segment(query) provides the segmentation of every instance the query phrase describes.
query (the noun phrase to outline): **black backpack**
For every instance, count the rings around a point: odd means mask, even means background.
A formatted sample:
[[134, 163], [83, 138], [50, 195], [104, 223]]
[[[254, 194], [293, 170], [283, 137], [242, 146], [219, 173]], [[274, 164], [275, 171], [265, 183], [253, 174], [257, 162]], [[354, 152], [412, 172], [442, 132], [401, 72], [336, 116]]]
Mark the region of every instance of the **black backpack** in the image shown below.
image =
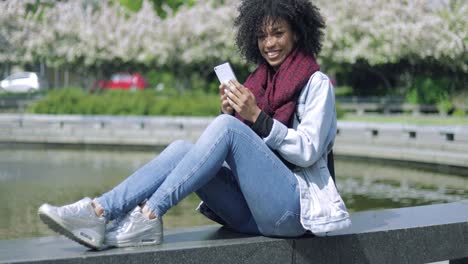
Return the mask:
[[329, 171], [332, 178], [336, 185], [335, 174], [334, 161], [333, 150], [332, 150], [328, 153], [327, 160], [327, 166]]

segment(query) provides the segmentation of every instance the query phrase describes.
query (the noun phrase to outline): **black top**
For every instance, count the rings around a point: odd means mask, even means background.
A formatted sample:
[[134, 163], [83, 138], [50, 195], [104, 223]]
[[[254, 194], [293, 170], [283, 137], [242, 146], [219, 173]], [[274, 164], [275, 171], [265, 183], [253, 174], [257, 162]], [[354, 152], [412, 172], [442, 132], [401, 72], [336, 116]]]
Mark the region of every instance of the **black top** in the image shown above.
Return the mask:
[[260, 114], [255, 122], [251, 127], [253, 131], [261, 137], [263, 138], [267, 137], [270, 133], [272, 129], [273, 125], [273, 118], [272, 118], [262, 110]]

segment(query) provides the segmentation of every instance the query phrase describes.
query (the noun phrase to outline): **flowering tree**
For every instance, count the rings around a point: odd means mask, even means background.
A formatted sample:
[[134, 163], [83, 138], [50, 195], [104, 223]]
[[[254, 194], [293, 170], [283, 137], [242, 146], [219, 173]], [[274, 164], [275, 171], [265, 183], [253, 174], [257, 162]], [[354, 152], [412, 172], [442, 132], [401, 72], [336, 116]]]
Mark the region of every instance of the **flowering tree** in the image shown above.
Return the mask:
[[217, 5], [210, 1], [200, 1], [191, 8], [184, 7], [175, 14], [171, 14], [168, 18], [163, 21], [161, 25], [165, 32], [166, 42], [173, 43], [172, 56], [175, 61], [187, 64], [213, 60], [229, 60], [237, 63], [241, 61], [237, 53], [234, 44], [234, 33], [233, 21], [236, 15], [236, 1], [228, 1], [223, 5]]
[[[167, 18], [161, 19], [148, 0], [143, 0], [141, 9], [135, 12], [127, 10], [114, 1], [94, 1], [88, 0], [58, 1], [51, 5], [40, 5], [36, 12], [25, 12], [28, 1], [20, 0], [0, 1], [0, 63], [32, 63], [45, 60], [49, 66], [58, 67], [65, 65], [76, 67], [95, 68], [108, 64], [116, 65], [129, 63], [137, 65], [156, 66], [209, 63], [227, 60], [237, 63], [243, 63], [235, 48], [233, 21], [236, 13], [237, 0], [225, 0], [222, 4], [213, 0], [201, 0], [189, 7], [183, 6], [175, 13], [166, 7]], [[324, 64], [354, 63], [361, 58], [371, 65], [394, 63], [404, 58], [416, 61], [431, 58], [466, 72], [468, 71], [467, 40], [468, 1], [462, 0], [397, 0], [393, 1], [379, 0], [340, 0], [332, 1], [316, 0], [327, 22], [326, 35], [323, 50], [320, 58]]]
[[155, 56], [162, 53], [170, 44], [162, 42], [153, 42], [155, 36], [159, 35], [159, 26], [160, 18], [156, 15], [150, 5], [146, 2], [138, 13], [131, 13], [117, 4], [113, 5], [107, 4], [100, 5], [86, 4], [86, 1], [57, 2], [53, 8], [44, 7], [41, 13], [41, 19], [36, 19], [42, 24], [36, 28], [35, 41], [31, 41], [26, 52], [39, 51], [40, 55], [45, 57], [49, 64], [56, 66], [67, 64], [81, 63], [88, 66], [101, 64], [116, 60], [123, 62], [147, 63], [153, 60]]
[[27, 1], [0, 1], [0, 10], [2, 10], [0, 17], [0, 62], [12, 62], [17, 61], [17, 57], [19, 53], [19, 44], [27, 41], [28, 30], [25, 26], [28, 16], [27, 17], [26, 7]]
[[394, 63], [403, 58], [418, 59], [432, 58], [454, 63], [465, 71], [468, 71], [468, 60], [460, 60], [461, 56], [466, 56], [467, 32], [467, 23], [468, 3], [462, 0], [442, 1], [432, 1], [414, 0], [410, 1], [398, 0], [394, 1], [374, 0], [363, 0], [350, 2], [345, 0], [337, 1], [331, 1], [320, 0], [319, 2], [328, 24], [322, 56], [339, 63], [345, 62], [354, 63], [358, 59], [364, 59], [372, 65], [388, 63]]

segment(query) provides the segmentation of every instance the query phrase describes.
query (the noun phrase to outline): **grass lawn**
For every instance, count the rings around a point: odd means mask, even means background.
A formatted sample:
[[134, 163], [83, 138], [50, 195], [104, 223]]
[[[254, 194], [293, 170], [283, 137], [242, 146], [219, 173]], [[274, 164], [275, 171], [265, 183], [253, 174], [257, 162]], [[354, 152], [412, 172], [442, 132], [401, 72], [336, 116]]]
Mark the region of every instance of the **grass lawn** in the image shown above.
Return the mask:
[[444, 117], [435, 115], [427, 116], [398, 115], [366, 115], [362, 116], [352, 115], [349, 114], [338, 120], [345, 121], [356, 121], [360, 122], [383, 123], [400, 123], [405, 124], [428, 125], [468, 125], [468, 117]]

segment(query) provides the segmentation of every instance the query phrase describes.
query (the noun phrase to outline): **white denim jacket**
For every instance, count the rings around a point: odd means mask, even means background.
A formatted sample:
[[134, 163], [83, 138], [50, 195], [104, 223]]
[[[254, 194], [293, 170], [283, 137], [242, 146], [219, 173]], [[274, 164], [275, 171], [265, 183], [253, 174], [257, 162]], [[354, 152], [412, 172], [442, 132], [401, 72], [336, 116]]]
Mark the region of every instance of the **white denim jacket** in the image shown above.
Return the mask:
[[326, 75], [320, 72], [315, 72], [311, 77], [302, 91], [298, 100], [294, 119], [293, 128], [289, 128], [275, 119], [271, 132], [268, 137], [264, 138], [265, 143], [272, 149], [276, 151], [287, 161], [298, 166], [294, 171], [300, 187], [301, 221], [304, 228], [317, 235], [324, 235], [328, 232], [348, 227], [351, 223], [346, 207], [338, 192], [327, 167], [327, 154], [332, 148], [336, 134], [337, 127], [334, 91], [329, 79]]

